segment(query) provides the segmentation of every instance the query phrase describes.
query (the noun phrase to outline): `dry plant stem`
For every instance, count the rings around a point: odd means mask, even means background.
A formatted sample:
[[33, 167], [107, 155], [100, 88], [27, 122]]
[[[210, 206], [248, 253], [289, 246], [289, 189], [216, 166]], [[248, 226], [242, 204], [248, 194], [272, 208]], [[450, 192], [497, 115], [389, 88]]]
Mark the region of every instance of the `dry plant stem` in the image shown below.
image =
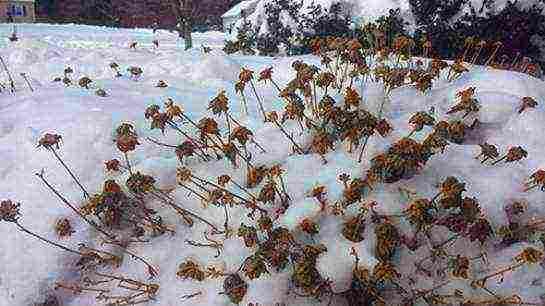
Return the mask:
[[475, 54], [473, 58], [471, 63], [474, 65], [476, 62], [482, 50], [482, 47], [479, 47], [479, 48]]
[[477, 282], [481, 282], [484, 284], [489, 279], [499, 275], [502, 275], [507, 272], [510, 271], [514, 270], [524, 265], [526, 263], [524, 262], [519, 262], [519, 263], [512, 265], [498, 271], [486, 276], [475, 281]]
[[151, 271], [156, 271], [153, 266], [144, 259], [141, 257], [135, 254], [130, 251], [125, 247], [124, 247], [119, 244], [112, 242], [105, 242], [106, 244], [115, 245], [121, 248], [123, 252], [131, 256], [132, 258], [137, 260], [141, 262]]
[[0, 57], [0, 62], [1, 62], [4, 69], [5, 70], [9, 80], [10, 84], [10, 90], [13, 94], [14, 93], [16, 92], [15, 83], [7, 66], [5, 62], [1, 56]]
[[[157, 145], [175, 149], [177, 149], [177, 146], [166, 144], [158, 141], [150, 137], [148, 137], [145, 139]], [[195, 152], [197, 155], [198, 156], [205, 161], [209, 160], [204, 156], [196, 152]], [[202, 147], [197, 146], [201, 152], [205, 154], [203, 151]]]
[[76, 294], [80, 293], [84, 291], [93, 292], [105, 293], [109, 293], [110, 291], [111, 290], [92, 288], [87, 287], [83, 287], [76, 285], [71, 285], [73, 286], [63, 284], [59, 282], [55, 282], [55, 289], [61, 288], [64, 289], [71, 291]]
[[248, 111], [247, 102], [244, 92], [239, 93], [241, 94], [242, 100], [242, 104], [244, 113], [247, 117], [248, 114]]
[[[184, 215], [188, 215], [208, 225], [217, 233], [221, 233], [221, 231], [219, 231], [217, 227], [210, 222], [196, 214], [177, 205], [172, 198], [158, 190], [155, 190], [150, 193], [153, 195], [157, 198], [170, 206], [175, 209], [179, 213]], [[193, 190], [184, 185], [181, 185], [181, 186], [191, 190]]]
[[279, 93], [282, 91], [276, 82], [271, 78], [270, 80], [273, 85]]
[[516, 64], [521, 54], [519, 53], [517, 53], [511, 64], [511, 69], [512, 69], [516, 68]]
[[49, 149], [69, 174], [76, 183], [80, 188], [83, 192], [84, 196], [86, 199], [90, 198], [90, 196], [89, 194], [76, 177], [63, 161], [60, 157], [57, 152], [53, 147], [49, 147]]
[[[250, 201], [214, 183], [200, 178], [196, 176], [192, 175], [192, 178], [197, 180], [205, 184], [208, 184], [220, 190], [229, 194], [235, 198], [238, 199], [244, 203], [252, 205], [252, 207], [262, 212], [266, 212], [266, 211]], [[239, 185], [235, 182], [231, 180], [238, 188], [242, 190], [246, 193], [255, 201], [258, 199], [250, 193], [244, 188]], [[208, 200], [204, 196], [200, 195], [195, 191], [189, 187], [183, 186], [191, 192], [196, 194], [204, 201]], [[207, 192], [209, 191], [203, 186], [192, 180], [193, 183]]]
[[44, 178], [43, 169], [41, 173], [35, 173], [36, 176], [40, 178], [43, 183], [64, 203], [70, 208], [79, 216], [85, 221], [99, 232], [111, 239], [115, 239], [115, 236], [102, 230], [96, 223], [91, 220], [90, 220], [85, 216], [78, 210], [65, 198], [51, 185], [50, 186], [49, 182]]
[[25, 74], [22, 74], [22, 76], [27, 84], [29, 88], [31, 91], [32, 92], [34, 91], [33, 87], [31, 85], [29, 80], [28, 79]]
[[259, 107], [263, 117], [264, 122], [266, 119], [265, 108], [264, 110], [263, 104], [261, 100], [261, 98], [258, 94], [254, 83], [253, 80], [250, 80], [250, 84], [254, 93], [255, 96], [258, 102]]
[[274, 121], [274, 123], [286, 137], [290, 140], [297, 151], [297, 153], [302, 154], [304, 154], [304, 150], [297, 144], [291, 135], [287, 133], [285, 129], [276, 121]]
[[508, 157], [506, 156], [503, 157], [493, 162], [491, 165], [495, 165], [500, 162], [506, 159]]
[[193, 298], [199, 295], [202, 295], [202, 291], [200, 291], [190, 294], [182, 296], [182, 299], [185, 300]]
[[469, 50], [472, 48], [469, 46], [467, 46], [464, 51], [462, 58], [462, 62], [465, 62], [465, 59], [469, 52]]
[[168, 124], [174, 129], [180, 133], [199, 149], [201, 155], [198, 157], [200, 157], [206, 161], [208, 161], [209, 155], [204, 151], [203, 147], [206, 147], [205, 144], [197, 140], [179, 128], [177, 124], [169, 120]]
[[127, 152], [123, 152], [126, 163], [126, 166], [128, 170], [130, 175], [132, 176], [133, 174], [129, 158], [128, 159], [128, 154]]
[[[181, 118], [186, 120], [198, 130], [200, 130], [199, 126], [192, 120], [186, 115], [183, 113], [181, 113], [180, 116]], [[214, 145], [212, 148], [216, 154], [216, 155], [220, 156], [219, 155], [216, 150], [216, 146], [220, 148], [220, 151], [222, 151], [220, 147], [216, 144], [213, 138], [206, 134], [205, 133], [205, 138], [211, 141]], [[205, 143], [202, 144], [206, 147], [208, 145]]]
[[[385, 103], [388, 98], [389, 94], [390, 91], [385, 88], [384, 89], [384, 97], [379, 109], [378, 118], [379, 121], [381, 119]], [[366, 136], [366, 137], [362, 146], [358, 159], [358, 163], [361, 163], [363, 158], [363, 155], [365, 150], [366, 144], [367, 144], [370, 137], [371, 136]]]
[[496, 47], [491, 55], [488, 59], [485, 64], [485, 66], [488, 66], [494, 59], [497, 53], [497, 52], [500, 48], [500, 46], [496, 46]]
[[[253, 201], [257, 201], [257, 198], [245, 188], [233, 180], [230, 181], [234, 184], [234, 185], [245, 193], [252, 198]], [[233, 194], [233, 196], [237, 197], [237, 198], [241, 199], [243, 198], [236, 196], [238, 195]]]
[[[252, 143], [258, 147], [262, 152], [262, 153], [266, 153], [266, 150], [258, 143], [252, 138], [250, 140], [251, 144]], [[239, 126], [243, 126], [240, 123], [229, 114], [227, 114], [229, 119], [230, 120], [235, 124]]]
[[19, 229], [24, 232], [44, 242], [62, 249], [68, 252], [79, 255], [80, 256], [86, 256], [87, 254], [74, 250], [49, 240], [32, 232], [24, 227], [18, 222], [14, 222]]

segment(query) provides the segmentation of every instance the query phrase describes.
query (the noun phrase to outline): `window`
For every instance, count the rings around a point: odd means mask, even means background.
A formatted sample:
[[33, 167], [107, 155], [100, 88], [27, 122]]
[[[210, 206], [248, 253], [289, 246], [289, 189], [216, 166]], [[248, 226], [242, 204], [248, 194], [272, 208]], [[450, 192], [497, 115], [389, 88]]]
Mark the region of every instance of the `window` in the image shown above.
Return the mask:
[[24, 5], [20, 4], [12, 4], [10, 10], [11, 15], [14, 17], [25, 17], [27, 14], [26, 8]]

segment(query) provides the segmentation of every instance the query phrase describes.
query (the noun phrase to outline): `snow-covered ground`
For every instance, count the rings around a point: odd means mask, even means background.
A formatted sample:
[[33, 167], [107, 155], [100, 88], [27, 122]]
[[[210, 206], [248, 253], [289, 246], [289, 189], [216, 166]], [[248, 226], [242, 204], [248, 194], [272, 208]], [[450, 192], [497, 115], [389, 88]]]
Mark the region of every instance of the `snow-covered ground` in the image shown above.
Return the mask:
[[[531, 204], [528, 217], [545, 215], [544, 192], [523, 193], [522, 184], [537, 168], [545, 168], [545, 108], [545, 83], [523, 74], [474, 67], [455, 82], [438, 81], [430, 92], [423, 94], [411, 87], [402, 87], [393, 91], [383, 114], [393, 124], [394, 132], [385, 138], [371, 136], [363, 163], [357, 163], [356, 153], [348, 155], [345, 144], [337, 144], [337, 150], [324, 156], [329, 162], [323, 166], [319, 155], [290, 155], [290, 145], [281, 133], [269, 123], [262, 123], [256, 101], [249, 94], [250, 115], [244, 117], [233, 86], [242, 66], [257, 71], [273, 66], [275, 81], [284, 85], [295, 75], [290, 64], [297, 59], [319, 65], [317, 57], [278, 58], [227, 56], [221, 50], [223, 33], [195, 34], [195, 49], [183, 52], [175, 34], [161, 31], [155, 35], [149, 30], [131, 30], [72, 25], [18, 25], [19, 41], [11, 44], [5, 38], [12, 29], [3, 23], [0, 27], [0, 53], [15, 77], [18, 90], [16, 94], [0, 93], [0, 198], [21, 202], [21, 224], [57, 242], [52, 226], [59, 217], [69, 217], [77, 233], [59, 242], [75, 247], [80, 242], [101, 248], [87, 225], [73, 215], [39, 180], [34, 174], [44, 168], [47, 178], [75, 204], [81, 204], [81, 192], [48, 151], [36, 148], [39, 137], [48, 132], [61, 134], [64, 138], [60, 154], [91, 192], [99, 192], [105, 179], [112, 178], [123, 184], [128, 174], [106, 174], [103, 164], [106, 160], [123, 157], [112, 142], [116, 127], [123, 122], [134, 123], [142, 143], [130, 156], [134, 169], [156, 177], [160, 188], [176, 187], [176, 168], [178, 162], [172, 150], [155, 145], [145, 140], [148, 136], [176, 145], [180, 137], [170, 129], [164, 137], [157, 130], [151, 131], [144, 115], [145, 108], [153, 103], [162, 105], [167, 97], [173, 98], [194, 119], [213, 115], [207, 111], [208, 101], [224, 88], [231, 100], [230, 109], [240, 121], [254, 131], [256, 141], [265, 147], [267, 155], [252, 148], [254, 163], [271, 166], [278, 163], [286, 170], [285, 179], [293, 204], [278, 223], [293, 229], [303, 217], [310, 217], [320, 224], [320, 233], [313, 239], [327, 246], [328, 252], [320, 256], [317, 266], [322, 275], [331, 279], [335, 291], [347, 290], [354, 261], [349, 248], [354, 247], [362, 258], [360, 265], [372, 268], [377, 261], [374, 257], [375, 234], [371, 224], [365, 232], [366, 239], [360, 243], [349, 242], [341, 236], [342, 219], [322, 212], [308, 193], [316, 185], [327, 187], [329, 201], [333, 203], [341, 197], [342, 187], [336, 177], [343, 172], [360, 177], [368, 167], [370, 158], [410, 132], [408, 120], [413, 113], [435, 107], [437, 119], [446, 119], [445, 111], [455, 103], [457, 91], [476, 86], [476, 97], [483, 105], [478, 117], [485, 128], [473, 143], [461, 145], [450, 144], [444, 154], [436, 155], [418, 175], [408, 181], [378, 186], [365, 199], [378, 201], [377, 212], [397, 213], [408, 204], [398, 191], [399, 186], [416, 191], [420, 197], [432, 197], [436, 192], [435, 185], [449, 176], [455, 176], [467, 184], [466, 195], [478, 198], [483, 212], [495, 228], [506, 223], [503, 207], [514, 200], [525, 200]], [[176, 270], [182, 261], [192, 258], [202, 265], [215, 264], [232, 273], [251, 252], [237, 236], [226, 239], [221, 257], [214, 258], [215, 250], [189, 246], [185, 240], [203, 241], [202, 233], [206, 228], [198, 223], [188, 229], [173, 212], [155, 203], [153, 207], [163, 216], [165, 222], [176, 226], [176, 235], [164, 235], [145, 244], [132, 244], [129, 249], [152, 263], [160, 273], [154, 281], [161, 286], [153, 305], [231, 305], [227, 297], [221, 294], [223, 278], [200, 282], [177, 279]], [[4, 222], [0, 226], [0, 306], [31, 305], [53, 289], [55, 280], [74, 280], [73, 256], [30, 237]], [[289, 306], [327, 305], [314, 300], [298, 298], [287, 293], [290, 274], [289, 269], [280, 273], [273, 272], [249, 282], [248, 292], [241, 304], [256, 303], [266, 306], [284, 303]], [[519, 293], [526, 301], [538, 303], [545, 290], [545, 270], [538, 265], [506, 274], [503, 283], [490, 282], [495, 291], [504, 295]], [[478, 144], [485, 141], [497, 145], [503, 155], [508, 147], [522, 145], [528, 152], [528, 158], [516, 163], [484, 166], [474, 158], [480, 152]], [[228, 173], [239, 182], [244, 181], [245, 167], [235, 170], [224, 160], [205, 163], [193, 160], [188, 163], [194, 174], [209, 179]], [[203, 208], [199, 200], [178, 187], [172, 194], [181, 204], [222, 226], [224, 211], [215, 207]], [[66, 66], [73, 67], [75, 79], [86, 75], [93, 80], [91, 91], [50, 81], [61, 74]], [[363, 89], [364, 107], [375, 113], [383, 97], [381, 84], [367, 83]], [[506, 266], [526, 244], [516, 244], [506, 249], [488, 251], [492, 266]], [[138, 262], [126, 258], [116, 274], [146, 281], [148, 271]], [[64, 306], [89, 306], [99, 304], [92, 294], [75, 295], [58, 290]], [[265, 99], [265, 109], [281, 111], [283, 105], [270, 85], [258, 83], [257, 90]], [[137, 82], [126, 77], [116, 78], [108, 65], [116, 61], [124, 74], [128, 66], [141, 66], [144, 72]], [[242, 222], [251, 224], [243, 209], [230, 209], [231, 226], [236, 227]], [[516, 112], [522, 97], [536, 98], [539, 105], [520, 114]], [[445, 293], [454, 288], [460, 288], [467, 294], [481, 294], [461, 281], [452, 283], [442, 289]], [[476, 242], [471, 246], [460, 244], [451, 248], [471, 251], [480, 248]], [[98, 87], [108, 91], [109, 97], [98, 97], [93, 93]], [[30, 91], [19, 74], [26, 73], [34, 89]], [[400, 263], [402, 275], [410, 274], [412, 265]], [[198, 47], [202, 44], [213, 47], [211, 54], [204, 54]], [[420, 288], [429, 288], [442, 281], [430, 279]], [[166, 81], [170, 86], [166, 88], [155, 88], [158, 79]], [[186, 301], [182, 297], [199, 291], [203, 293]], [[137, 50], [129, 50], [128, 44], [138, 40]], [[477, 267], [474, 275], [484, 275], [484, 267]], [[160, 49], [154, 49], [152, 39], [159, 39]], [[0, 80], [5, 81], [5, 73], [0, 68]], [[335, 300], [332, 305], [344, 305], [342, 300]], [[415, 135], [420, 139], [428, 130]], [[298, 142], [307, 139], [296, 135]]]

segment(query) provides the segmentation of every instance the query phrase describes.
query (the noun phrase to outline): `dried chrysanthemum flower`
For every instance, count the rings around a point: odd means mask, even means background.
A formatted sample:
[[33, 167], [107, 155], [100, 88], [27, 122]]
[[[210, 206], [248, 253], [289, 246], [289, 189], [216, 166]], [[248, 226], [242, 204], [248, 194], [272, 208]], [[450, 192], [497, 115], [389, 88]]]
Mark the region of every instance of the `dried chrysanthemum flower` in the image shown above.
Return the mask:
[[413, 134], [415, 132], [421, 131], [422, 130], [424, 126], [432, 126], [435, 124], [435, 120], [431, 115], [426, 112], [418, 112], [412, 116], [409, 120], [409, 123], [413, 125], [414, 127], [409, 136]]
[[105, 166], [107, 171], [120, 171], [120, 167], [121, 163], [117, 159], [113, 159], [105, 162]]
[[216, 115], [227, 112], [229, 108], [228, 105], [229, 101], [227, 96], [225, 90], [223, 90], [219, 92], [217, 96], [212, 99], [209, 103], [209, 105], [208, 109], [211, 110]]
[[229, 274], [224, 281], [223, 286], [224, 293], [228, 296], [231, 302], [235, 304], [239, 304], [243, 299], [246, 294], [248, 287], [247, 283], [237, 274]]
[[17, 222], [18, 218], [20, 215], [19, 208], [21, 204], [19, 203], [13, 203], [11, 200], [7, 199], [9, 200], [4, 200], [0, 202], [0, 221], [13, 222]]
[[256, 255], [253, 255], [245, 260], [243, 267], [243, 270], [246, 276], [251, 280], [259, 278], [263, 273], [269, 273], [266, 266], [264, 259], [260, 256]]
[[350, 109], [352, 107], [358, 108], [361, 98], [357, 91], [351, 88], [347, 88], [346, 91], [344, 99], [346, 109]]
[[219, 128], [217, 123], [214, 119], [210, 118], [202, 118], [198, 123], [198, 127], [201, 132], [201, 134], [206, 135], [220, 135], [220, 133]]
[[525, 184], [526, 188], [525, 191], [528, 191], [540, 185], [541, 185], [541, 191], [545, 191], [545, 170], [539, 169], [533, 173], [530, 177], [530, 181]]
[[135, 150], [137, 145], [141, 145], [140, 144], [136, 135], [132, 134], [125, 134], [117, 137], [116, 142], [117, 147], [120, 151], [124, 153], [128, 152], [133, 151]]
[[76, 232], [73, 229], [69, 219], [65, 218], [61, 218], [56, 222], [55, 227], [55, 231], [57, 235], [61, 238], [65, 238], [71, 236], [71, 235]]
[[348, 240], [356, 243], [360, 242], [364, 240], [365, 224], [365, 219], [360, 215], [348, 219], [348, 221], [344, 223], [342, 231], [342, 235]]
[[458, 255], [457, 257], [452, 260], [450, 264], [452, 269], [452, 273], [454, 277], [466, 279], [470, 279], [469, 278], [470, 260], [466, 257]]
[[522, 262], [533, 264], [540, 263], [543, 259], [543, 252], [531, 247], [524, 249], [522, 253], [517, 256], [516, 259], [517, 261]]
[[484, 244], [489, 237], [493, 235], [493, 230], [489, 222], [484, 218], [479, 218], [469, 229], [469, 237], [471, 241], [479, 240], [480, 244]]
[[521, 113], [528, 108], [535, 108], [538, 104], [536, 100], [534, 98], [530, 97], [523, 97], [522, 100], [522, 104], [519, 109], [517, 113]]
[[232, 132], [230, 136], [232, 137], [230, 138], [236, 139], [242, 146], [246, 145], [249, 140], [253, 137], [253, 133], [247, 128], [243, 126], [237, 126]]
[[258, 220], [258, 224], [259, 230], [263, 231], [268, 232], [272, 230], [273, 224], [272, 220], [268, 215], [262, 214]]
[[100, 88], [96, 90], [95, 93], [97, 96], [102, 97], [107, 97], [108, 95], [108, 94], [104, 89]]
[[433, 204], [430, 200], [422, 198], [424, 199], [418, 199], [412, 202], [409, 206], [405, 211], [407, 217], [411, 224], [415, 225], [418, 231], [422, 231], [424, 232], [428, 230], [431, 225], [432, 227], [435, 218], [432, 211], [436, 209]]
[[319, 233], [319, 225], [310, 219], [306, 218], [301, 222], [300, 227], [302, 231], [312, 236], [313, 235], [315, 235]]
[[191, 141], [190, 140], [186, 140], [181, 144], [176, 147], [175, 151], [176, 155], [181, 162], [184, 158], [192, 156], [195, 152], [195, 148], [196, 148], [195, 144]]
[[188, 278], [199, 281], [203, 281], [205, 278], [205, 272], [200, 268], [198, 264], [191, 260], [186, 260], [188, 261], [183, 262], [179, 265], [178, 270], [176, 274], [179, 277], [183, 279], [187, 279]]
[[136, 78], [140, 76], [143, 72], [143, 71], [140, 67], [134, 66], [132, 66], [127, 69], [131, 74], [132, 76]]
[[381, 261], [377, 264], [376, 264], [373, 270], [373, 276], [377, 281], [382, 282], [390, 281], [399, 276], [400, 274], [396, 271], [396, 267], [389, 261]]
[[514, 161], [518, 161], [528, 156], [528, 154], [526, 150], [520, 146], [515, 146], [517, 147], [512, 147], [509, 149], [507, 154], [503, 157], [495, 161], [492, 165], [494, 165], [504, 160], [505, 160], [505, 163], [514, 162]]
[[481, 163], [483, 163], [490, 159], [495, 159], [499, 157], [499, 152], [496, 146], [489, 144], [485, 142], [484, 144], [479, 144], [479, 145], [481, 149], [481, 153], [475, 158], [478, 159], [481, 157], [484, 157]]
[[130, 191], [136, 194], [146, 193], [154, 188], [155, 179], [151, 176], [142, 174], [140, 172], [136, 172], [138, 173], [133, 174], [127, 179], [126, 184]]
[[238, 230], [237, 234], [238, 236], [243, 238], [245, 243], [246, 247], [251, 248], [255, 247], [259, 241], [258, 240], [257, 231], [254, 227], [241, 224], [241, 225]]
[[480, 106], [478, 102], [474, 97], [476, 87], [471, 87], [461, 91], [455, 95], [460, 98], [460, 102], [452, 107], [446, 114], [450, 114], [462, 111], [465, 111], [463, 118], [467, 117], [471, 112], [475, 113], [480, 110]]
[[168, 115], [170, 118], [179, 117], [182, 115], [183, 111], [181, 107], [177, 105], [175, 105], [173, 100], [169, 98], [168, 98], [164, 105], [165, 105], [165, 111]]
[[273, 67], [270, 67], [265, 69], [260, 72], [259, 81], [265, 81], [270, 80], [272, 79]]
[[239, 80], [245, 83], [246, 83], [250, 82], [253, 78], [254, 71], [244, 68], [242, 68], [240, 73], [239, 76]]
[[57, 134], [53, 134], [47, 133], [39, 140], [37, 148], [42, 147], [49, 149], [53, 148], [54, 145], [56, 149], [59, 149], [59, 144], [60, 144], [62, 140], [62, 136]]
[[381, 223], [377, 225], [375, 229], [376, 241], [375, 252], [378, 259], [382, 261], [387, 261], [391, 260], [400, 244], [401, 238], [398, 231], [395, 226], [390, 223], [386, 221]]
[[78, 84], [79, 86], [84, 88], [89, 89], [89, 83], [90, 85], [93, 81], [88, 77], [83, 77], [79, 79]]
[[156, 85], [157, 88], [164, 88], [168, 87], [168, 83], [167, 85], [166, 81], [162, 80], [159, 80]]
[[182, 184], [191, 180], [192, 174], [191, 170], [189, 168], [185, 167], [182, 167], [177, 169], [176, 174], [177, 182], [180, 184]]
[[393, 129], [386, 119], [382, 119], [378, 121], [375, 127], [376, 131], [383, 137], [384, 137], [388, 136]]

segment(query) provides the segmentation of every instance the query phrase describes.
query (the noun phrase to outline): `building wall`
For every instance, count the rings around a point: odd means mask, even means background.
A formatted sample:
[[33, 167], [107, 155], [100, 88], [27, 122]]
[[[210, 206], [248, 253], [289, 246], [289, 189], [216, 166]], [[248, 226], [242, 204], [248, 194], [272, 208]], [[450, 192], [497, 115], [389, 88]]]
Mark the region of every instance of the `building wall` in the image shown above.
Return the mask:
[[17, 1], [4, 1], [0, 0], [0, 22], [7, 22], [8, 20], [7, 13], [12, 4], [23, 5], [26, 9], [26, 16], [22, 17], [17, 16], [13, 16], [14, 22], [21, 23], [30, 23], [35, 22], [35, 2]]

